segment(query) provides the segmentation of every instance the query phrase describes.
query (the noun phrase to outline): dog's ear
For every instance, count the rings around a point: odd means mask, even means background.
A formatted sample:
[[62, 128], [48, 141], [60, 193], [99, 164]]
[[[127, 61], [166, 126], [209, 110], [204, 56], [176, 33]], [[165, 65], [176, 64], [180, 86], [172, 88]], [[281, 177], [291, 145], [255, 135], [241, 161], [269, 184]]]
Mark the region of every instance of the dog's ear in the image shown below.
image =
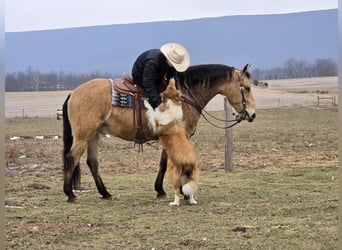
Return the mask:
[[173, 79], [172, 77], [169, 81], [168, 87], [167, 88], [171, 90], [176, 90], [175, 81], [174, 77]]

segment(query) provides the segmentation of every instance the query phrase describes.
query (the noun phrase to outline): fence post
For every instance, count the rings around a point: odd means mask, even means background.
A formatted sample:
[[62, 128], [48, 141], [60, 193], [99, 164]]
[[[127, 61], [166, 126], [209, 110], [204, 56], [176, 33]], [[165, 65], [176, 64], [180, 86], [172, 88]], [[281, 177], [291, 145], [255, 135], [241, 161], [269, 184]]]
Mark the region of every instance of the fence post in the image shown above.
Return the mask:
[[317, 106], [319, 106], [319, 102], [320, 98], [321, 97], [317, 96]]
[[[233, 129], [232, 127], [230, 128], [225, 129], [225, 136], [226, 140], [225, 151], [225, 170], [227, 173], [227, 171], [231, 172], [233, 169], [233, 153], [232, 149], [233, 143]], [[224, 98], [224, 103], [225, 119], [228, 120], [232, 120], [232, 109], [228, 103], [228, 102], [227, 98]], [[226, 120], [225, 125], [225, 126], [229, 126], [230, 124]]]

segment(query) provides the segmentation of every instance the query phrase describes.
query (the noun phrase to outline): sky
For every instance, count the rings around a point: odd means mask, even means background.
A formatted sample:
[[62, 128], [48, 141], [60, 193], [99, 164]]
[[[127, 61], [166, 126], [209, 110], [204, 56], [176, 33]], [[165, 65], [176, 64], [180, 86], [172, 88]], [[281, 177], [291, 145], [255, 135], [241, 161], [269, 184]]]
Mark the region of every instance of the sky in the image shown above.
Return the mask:
[[5, 0], [5, 32], [12, 32], [36, 30], [56, 29], [76, 27], [117, 24], [147, 22], [171, 20], [184, 20], [211, 17], [238, 15], [272, 14], [297, 12], [338, 8], [338, 0], [227, 0], [95, 0]]

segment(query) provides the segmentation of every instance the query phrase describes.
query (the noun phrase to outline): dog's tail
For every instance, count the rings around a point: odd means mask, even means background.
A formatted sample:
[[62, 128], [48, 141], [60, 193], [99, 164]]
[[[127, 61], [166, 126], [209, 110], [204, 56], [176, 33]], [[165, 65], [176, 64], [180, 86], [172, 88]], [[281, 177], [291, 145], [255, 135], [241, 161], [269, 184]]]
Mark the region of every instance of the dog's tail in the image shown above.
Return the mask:
[[187, 196], [191, 196], [195, 195], [198, 189], [198, 186], [196, 181], [192, 180], [190, 181], [183, 186], [182, 185], [182, 190], [183, 194]]
[[198, 190], [198, 186], [197, 182], [198, 176], [197, 168], [191, 165], [189, 165], [184, 168], [183, 169], [181, 176], [181, 180], [182, 190], [183, 194], [187, 196], [194, 196], [195, 194]]

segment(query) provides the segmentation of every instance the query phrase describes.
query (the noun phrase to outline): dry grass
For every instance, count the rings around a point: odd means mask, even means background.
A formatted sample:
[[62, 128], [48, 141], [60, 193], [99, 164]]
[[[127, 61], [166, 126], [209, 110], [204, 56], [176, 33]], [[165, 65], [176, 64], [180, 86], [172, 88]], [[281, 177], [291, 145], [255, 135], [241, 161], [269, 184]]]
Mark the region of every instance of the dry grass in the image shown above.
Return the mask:
[[[14, 179], [6, 185], [6, 199], [8, 204], [13, 204], [22, 208], [8, 208], [6, 212], [6, 247], [14, 249], [153, 249], [323, 249], [336, 249], [337, 235], [337, 195], [336, 168], [316, 167], [295, 167], [281, 170], [276, 173], [265, 170], [237, 170], [229, 174], [220, 171], [215, 173], [206, 171], [202, 172], [200, 185], [201, 189], [198, 195], [198, 205], [191, 206], [182, 201], [180, 207], [169, 207], [168, 200], [158, 200], [151, 191], [154, 174], [120, 174], [105, 177], [108, 188], [114, 195], [112, 201], [100, 200], [90, 177], [86, 176], [83, 181], [86, 193], [78, 194], [79, 200], [74, 204], [67, 204], [61, 190], [62, 181], [58, 178], [31, 177], [21, 177]], [[171, 189], [167, 188], [168, 194], [172, 193]]]
[[[159, 159], [160, 149], [159, 144], [145, 145], [144, 154], [138, 154], [131, 143], [112, 138], [103, 138], [99, 156], [101, 173], [108, 189], [113, 195], [113, 201], [100, 200], [93, 181], [83, 159], [82, 166], [82, 185], [85, 192], [77, 194], [79, 199], [75, 204], [68, 204], [62, 190], [61, 139], [35, 139], [9, 140], [11, 136], [25, 136], [46, 135], [61, 135], [61, 121], [46, 118], [6, 119], [6, 158], [9, 171], [5, 178], [6, 205], [6, 247], [13, 249], [203, 249], [337, 249], [337, 109], [319, 109], [287, 108], [263, 110], [258, 111], [256, 120], [252, 123], [242, 123], [234, 128], [234, 172], [224, 173], [224, 134], [222, 130], [214, 129], [201, 119], [196, 133], [192, 140], [196, 149], [201, 171], [198, 205], [189, 207], [183, 200], [180, 207], [169, 207], [168, 203], [172, 197], [172, 191], [166, 181], [165, 187], [170, 199], [159, 200], [155, 196], [153, 185]], [[220, 111], [216, 115], [223, 116]]]

